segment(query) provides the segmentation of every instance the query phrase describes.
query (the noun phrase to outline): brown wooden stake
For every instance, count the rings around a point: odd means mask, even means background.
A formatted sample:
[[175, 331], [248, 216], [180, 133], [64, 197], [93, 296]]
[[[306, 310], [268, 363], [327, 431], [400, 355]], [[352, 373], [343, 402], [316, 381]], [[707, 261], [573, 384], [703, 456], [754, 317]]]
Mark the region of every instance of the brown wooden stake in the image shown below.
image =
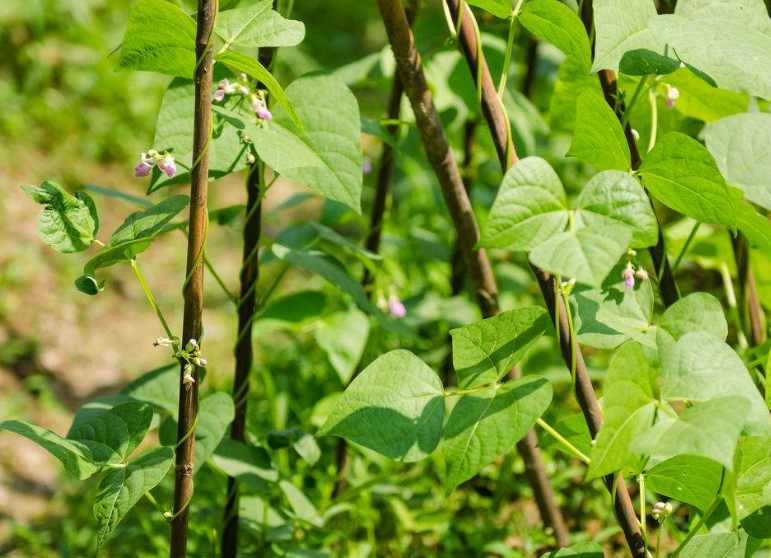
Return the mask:
[[[562, 298], [555, 300], [557, 290], [556, 282], [553, 276], [537, 268], [533, 267], [548, 309], [556, 325], [560, 331], [560, 347], [565, 364], [570, 368], [575, 352], [575, 387], [576, 397], [584, 415], [591, 434], [594, 438], [602, 426], [603, 419], [601, 411], [579, 347], [571, 337], [568, 317]], [[604, 479], [611, 493], [615, 493], [615, 513], [634, 558], [644, 558], [646, 554], [645, 544], [633, 504], [626, 485], [621, 475], [616, 476], [610, 475]], [[497, 131], [506, 128], [505, 115], [500, 108], [500, 101], [494, 88], [484, 87], [484, 83], [493, 83], [486, 64], [482, 65], [482, 101], [483, 113], [486, 118], [497, 118], [501, 120], [488, 122], [498, 153], [504, 152], [509, 143], [508, 138], [502, 138]], [[473, 78], [476, 80], [478, 47], [475, 33], [471, 24], [473, 15], [468, 7], [464, 4], [464, 14], [462, 20], [469, 24], [461, 26], [459, 33], [460, 44]], [[454, 22], [458, 20], [459, 0], [445, 0]], [[517, 161], [516, 155], [512, 154], [507, 160], [501, 161], [504, 172]], [[584, 7], [591, 2], [585, 0]]]
[[[213, 29], [216, 16], [216, 0], [199, 0], [198, 5], [196, 44], [196, 58], [198, 62], [195, 73], [194, 137], [193, 160], [198, 162], [191, 171], [191, 183], [186, 283], [184, 290], [184, 308], [182, 342], [183, 346], [191, 339], [200, 340], [202, 330], [203, 284], [204, 269], [203, 254], [208, 224], [207, 204], [209, 159], [208, 146], [211, 135], [211, 114], [213, 46]], [[192, 385], [185, 386], [182, 381], [184, 377], [184, 363], [181, 363], [175, 477], [174, 508], [171, 530], [170, 558], [185, 558], [188, 533], [189, 504], [193, 494], [193, 479], [195, 426], [198, 410], [198, 395], [199, 375], [197, 367], [193, 367], [192, 375], [195, 381]]]
[[[497, 288], [486, 251], [474, 248], [479, 238], [479, 229], [456, 162], [424, 75], [421, 62], [404, 9], [399, 0], [378, 0], [378, 4], [406, 93], [412, 106], [428, 160], [434, 169], [457, 234], [457, 239], [469, 273], [476, 300], [484, 317], [495, 316], [499, 311]], [[546, 483], [532, 485], [539, 507], [543, 502], [548, 508], [541, 511], [544, 522], [554, 530], [559, 545], [568, 545], [568, 534], [561, 513], [554, 500], [554, 495], [545, 473], [538, 477]], [[502, 127], [498, 124], [490, 126], [496, 139], [503, 138], [504, 144], [495, 144], [500, 156], [517, 158], [505, 130], [505, 120]], [[544, 470], [536, 447], [534, 451], [523, 455], [529, 469]], [[500, 107], [487, 107], [484, 114], [504, 114]], [[495, 91], [488, 71], [484, 89]], [[502, 128], [504, 134], [497, 134]], [[486, 67], [484, 60], [479, 61]]]
[[745, 236], [740, 233], [732, 239], [735, 262], [737, 268], [738, 300], [739, 312], [743, 328], [749, 321], [750, 335], [753, 346], [758, 346], [765, 342], [764, 313], [759, 301], [754, 275], [750, 267], [749, 254], [749, 245]]

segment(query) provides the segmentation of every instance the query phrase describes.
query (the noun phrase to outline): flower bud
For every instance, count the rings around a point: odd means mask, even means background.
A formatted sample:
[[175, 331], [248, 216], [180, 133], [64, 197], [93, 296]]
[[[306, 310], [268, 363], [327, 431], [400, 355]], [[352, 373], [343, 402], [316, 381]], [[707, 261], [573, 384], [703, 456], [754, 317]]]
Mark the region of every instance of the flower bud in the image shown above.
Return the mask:
[[163, 337], [159, 337], [153, 344], [155, 346], [171, 346], [173, 345], [173, 341], [171, 339]]
[[363, 175], [365, 175], [369, 174], [372, 170], [372, 164], [369, 158], [365, 157], [362, 162], [362, 171]]
[[639, 268], [635, 273], [635, 277], [636, 277], [642, 281], [647, 281], [649, 278], [648, 274], [646, 270], [642, 268]]
[[391, 295], [388, 302], [390, 315], [394, 318], [403, 318], [406, 314], [406, 309], [404, 305], [401, 300], [396, 297], [395, 295]]
[[256, 159], [255, 157], [252, 153], [248, 153], [247, 156], [247, 161], [249, 165], [254, 165], [255, 161], [256, 163]]
[[198, 345], [197, 340], [193, 338], [191, 338], [186, 345], [186, 350], [189, 352], [193, 351]]
[[633, 269], [630, 264], [627, 265], [629, 266], [622, 271], [622, 276], [624, 280], [624, 285], [626, 289], [630, 291], [634, 289], [635, 282], [634, 277], [635, 277], [635, 273]]
[[255, 111], [258, 118], [265, 121], [269, 121], [273, 119], [273, 116], [269, 109], [263, 105], [257, 107]]
[[635, 141], [639, 141], [640, 137], [639, 132], [635, 129], [632, 128], [631, 131], [633, 137]]
[[665, 84], [667, 90], [666, 97], [666, 104], [668, 109], [671, 110], [674, 108], [676, 99], [680, 97], [679, 90], [675, 87], [668, 85], [670, 84]]
[[206, 367], [208, 363], [208, 361], [204, 358], [198, 357], [194, 357], [192, 360], [194, 364], [200, 367]]
[[380, 310], [384, 312], [388, 312], [389, 310], [389, 305], [382, 292], [383, 291], [379, 291], [378, 294], [377, 302], [377, 306]]

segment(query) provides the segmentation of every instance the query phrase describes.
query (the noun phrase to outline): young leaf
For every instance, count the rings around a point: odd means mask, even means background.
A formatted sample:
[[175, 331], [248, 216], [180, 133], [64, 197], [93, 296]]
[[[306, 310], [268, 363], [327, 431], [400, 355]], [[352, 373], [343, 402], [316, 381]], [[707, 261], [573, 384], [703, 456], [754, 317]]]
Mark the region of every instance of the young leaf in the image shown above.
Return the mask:
[[538, 267], [567, 278], [574, 278], [579, 282], [592, 286], [600, 287], [612, 268], [616, 265], [629, 246], [632, 237], [631, 228], [617, 224], [606, 224], [585, 227], [556, 234], [532, 250], [529, 255], [530, 261]]
[[0, 428], [21, 435], [38, 444], [59, 460], [64, 466], [68, 473], [81, 480], [87, 479], [97, 471], [90, 449], [82, 443], [66, 439], [44, 428], [21, 421], [10, 420], [0, 423]]
[[648, 29], [648, 21], [657, 14], [653, 0], [596, 0], [593, 5], [596, 34], [595, 56], [592, 73], [603, 69], [616, 70], [628, 75], [667, 74], [677, 69], [679, 64], [663, 41]]
[[89, 295], [96, 295], [104, 289], [104, 280], [100, 281], [97, 279], [96, 272], [100, 269], [108, 267], [129, 261], [149, 248], [155, 237], [149, 238], [142, 238], [120, 244], [116, 246], [106, 247], [84, 265], [84, 274], [76, 280], [75, 284], [78, 290]]
[[43, 242], [61, 253], [71, 253], [85, 251], [93, 242], [98, 229], [98, 220], [93, 200], [84, 192], [78, 192], [75, 196], [71, 195], [57, 183], [45, 180], [40, 187], [30, 186], [20, 186], [36, 202], [44, 206], [37, 219], [38, 234]]
[[70, 430], [67, 437], [86, 446], [91, 450], [94, 462], [112, 464], [123, 463], [139, 445], [144, 438], [153, 419], [153, 411], [149, 405], [137, 401], [118, 405]]
[[536, 157], [528, 157], [521, 160], [507, 171], [489, 214], [486, 227], [481, 237], [480, 246], [506, 248], [513, 250], [530, 250], [564, 229], [568, 221], [567, 200], [561, 181], [551, 166], [543, 159]]
[[143, 238], [151, 238], [162, 232], [171, 221], [176, 216], [189, 205], [189, 195], [174, 195], [147, 209], [136, 212], [130, 215], [117, 230], [113, 233], [107, 246], [112, 247], [127, 242]]
[[595, 542], [582, 542], [567, 548], [561, 548], [542, 555], [541, 558], [604, 558], [605, 554], [603, 548]]
[[326, 352], [330, 362], [340, 378], [341, 382], [346, 385], [355, 372], [363, 354], [369, 336], [370, 326], [370, 319], [366, 314], [353, 307], [345, 311], [338, 312], [326, 317], [315, 331], [315, 339], [319, 346]]
[[354, 95], [342, 81], [334, 75], [316, 72], [304, 75], [294, 81], [287, 89], [286, 94], [303, 125], [305, 130], [297, 128], [297, 122], [285, 107], [275, 111], [275, 122], [293, 133], [318, 155], [324, 165], [292, 168], [286, 168], [283, 176], [309, 187], [332, 200], [340, 202], [360, 213], [360, 202], [362, 183], [362, 160], [360, 119], [358, 103]]
[[575, 132], [567, 155], [582, 159], [599, 170], [614, 169], [627, 172], [631, 167], [631, 161], [629, 148], [621, 124], [616, 115], [600, 94], [593, 92], [584, 92], [577, 98]]
[[580, 344], [598, 348], [613, 349], [631, 338], [645, 345], [651, 342], [646, 339], [645, 332], [650, 325], [653, 311], [654, 295], [650, 281], [637, 281], [632, 292], [625, 287], [621, 272], [626, 268], [624, 263], [613, 268], [600, 289], [592, 289], [580, 286], [574, 289], [571, 297], [575, 308], [573, 315], [574, 328]]
[[418, 461], [428, 456], [438, 445], [441, 433], [444, 413], [444, 393], [439, 376], [414, 354], [404, 350], [396, 350], [385, 354], [374, 361], [354, 379], [336, 403], [317, 436], [332, 435], [339, 436], [369, 448], [394, 460], [408, 462]]
[[192, 78], [195, 69], [196, 57], [195, 50], [196, 26], [193, 19], [177, 6], [164, 0], [141, 0], [131, 10], [122, 46], [118, 67], [125, 69], [156, 72], [173, 76]]
[[631, 248], [642, 248], [654, 245], [658, 239], [658, 224], [649, 199], [641, 185], [627, 173], [619, 171], [604, 171], [594, 176], [585, 186], [577, 199], [576, 226], [582, 226], [602, 224], [620, 224], [630, 227], [632, 231]]
[[657, 493], [694, 506], [704, 513], [714, 500], [720, 489], [722, 477], [722, 467], [713, 460], [703, 457], [684, 455], [679, 455], [661, 462], [645, 473], [646, 488]]
[[771, 210], [771, 114], [754, 113], [729, 116], [707, 126], [705, 138], [707, 148], [714, 157], [723, 175], [728, 183], [741, 189], [745, 194], [746, 198], [768, 210]]
[[735, 205], [740, 196], [737, 190], [731, 188], [726, 184], [714, 159], [703, 145], [683, 133], [671, 132], [660, 138], [653, 149], [645, 158], [639, 170], [646, 188], [663, 204], [683, 214], [700, 221], [724, 226], [736, 231], [737, 223]]
[[507, 311], [495, 316], [461, 328], [451, 330], [453, 363], [460, 387], [465, 389], [490, 384], [499, 380], [511, 370], [525, 355], [529, 349], [541, 336], [549, 326], [549, 319], [545, 310], [539, 306]]
[[232, 45], [252, 48], [275, 47], [289, 47], [297, 45], [303, 40], [305, 33], [305, 27], [302, 22], [283, 18], [280, 14], [272, 9], [273, 0], [262, 0], [249, 7], [228, 10], [219, 12], [216, 22], [216, 32], [223, 38], [225, 44], [220, 51], [226, 50]]
[[527, 377], [463, 395], [453, 408], [442, 435], [442, 447], [446, 465], [446, 493], [450, 493], [460, 484], [476, 475], [480, 470], [511, 449], [527, 432], [548, 407], [552, 398], [552, 387], [545, 379], [537, 377]]
[[467, 0], [468, 4], [479, 7], [501, 19], [508, 19], [512, 12], [512, 8], [511, 3], [507, 0]]
[[300, 131], [304, 131], [303, 121], [295, 110], [287, 95], [273, 76], [261, 63], [252, 57], [242, 53], [228, 51], [217, 55], [216, 60], [234, 69], [238, 72], [242, 72], [257, 80], [267, 88], [271, 96], [284, 110], [289, 118]]
[[172, 449], [167, 447], [159, 447], [144, 452], [124, 467], [112, 469], [104, 477], [99, 486], [93, 509], [94, 516], [99, 524], [99, 530], [97, 536], [97, 551], [101, 548], [107, 538], [115, 529], [120, 522], [147, 491], [151, 490], [163, 480], [173, 461], [174, 453]]
[[555, 0], [535, 0], [524, 4], [518, 19], [524, 27], [542, 39], [552, 44], [568, 56], [572, 57], [588, 72], [591, 65], [591, 47], [584, 27], [580, 19], [571, 8]]
[[713, 18], [695, 18], [676, 15], [658, 15], [649, 22], [650, 30], [677, 52], [677, 56], [686, 64], [706, 79], [721, 88], [769, 99], [771, 98], [771, 36], [756, 30], [731, 15]]
[[655, 397], [654, 392], [655, 372], [647, 362], [641, 345], [634, 342], [628, 342], [619, 349], [611, 360], [605, 382], [605, 388], [603, 396], [605, 420], [590, 454], [591, 460], [587, 474], [587, 479], [594, 479], [630, 467], [637, 470], [642, 466], [640, 453], [632, 447], [632, 442], [649, 429], [655, 414]]

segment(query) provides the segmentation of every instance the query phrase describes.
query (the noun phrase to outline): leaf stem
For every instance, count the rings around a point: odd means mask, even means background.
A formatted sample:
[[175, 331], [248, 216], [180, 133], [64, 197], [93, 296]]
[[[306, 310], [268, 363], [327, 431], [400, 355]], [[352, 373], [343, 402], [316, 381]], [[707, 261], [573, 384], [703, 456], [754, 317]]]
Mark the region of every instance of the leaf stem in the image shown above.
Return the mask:
[[154, 297], [152, 292], [141, 271], [137, 263], [136, 259], [131, 259], [130, 264], [149, 302], [159, 319], [166, 335], [168, 339], [175, 339], [166, 320]]
[[676, 272], [682, 260], [687, 252], [701, 225], [701, 221], [697, 221], [693, 227], [682, 249], [678, 255], [672, 267], [672, 275]]
[[539, 417], [535, 422], [559, 442], [563, 445], [578, 458], [586, 464], [591, 464], [591, 459], [578, 449], [565, 438], [555, 429], [541, 418]]
[[657, 106], [656, 100], [656, 96], [655, 92], [651, 89], [648, 93], [649, 100], [651, 112], [651, 126], [649, 142], [647, 150], [649, 152], [654, 148], [656, 141], [658, 121]]
[[640, 500], [640, 526], [643, 537], [646, 541], [646, 545], [647, 545], [646, 504], [645, 479], [644, 473], [641, 473], [638, 477], [639, 490]]
[[520, 11], [523, 0], [518, 0], [518, 2], [511, 14], [509, 20], [509, 28], [504, 63], [498, 87], [498, 96], [502, 99], [504, 94], [511, 63], [516, 23], [517, 17]]
[[716, 509], [723, 498], [719, 492], [710, 506], [704, 513], [695, 527], [691, 529], [685, 538], [680, 544], [671, 556], [671, 558], [677, 558], [684, 548], [705, 524], [712, 514]]
[[651, 76], [647, 75], [641, 78], [637, 86], [629, 103], [626, 107], [623, 114], [621, 124], [622, 122], [622, 128], [625, 128], [628, 123], [631, 116], [631, 112], [634, 106], [648, 82]]

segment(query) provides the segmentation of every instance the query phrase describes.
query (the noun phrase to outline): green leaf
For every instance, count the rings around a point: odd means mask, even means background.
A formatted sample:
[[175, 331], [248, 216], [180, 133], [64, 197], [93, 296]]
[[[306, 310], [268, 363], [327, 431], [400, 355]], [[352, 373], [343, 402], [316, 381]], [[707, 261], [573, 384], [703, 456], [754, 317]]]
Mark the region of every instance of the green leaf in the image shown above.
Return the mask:
[[99, 486], [93, 508], [94, 515], [99, 525], [99, 530], [97, 536], [97, 551], [101, 548], [107, 538], [131, 509], [143, 496], [146, 492], [152, 489], [162, 481], [174, 460], [174, 453], [172, 449], [167, 447], [160, 447], [144, 452], [124, 467], [112, 469], [104, 477]]
[[745, 551], [748, 541], [747, 533], [743, 532], [737, 533], [712, 533], [696, 536], [684, 547], [680, 556], [683, 558], [705, 558], [709, 557], [730, 558], [745, 558]]
[[683, 133], [671, 132], [660, 138], [653, 149], [645, 158], [639, 170], [646, 188], [663, 204], [683, 214], [703, 222], [726, 226], [732, 230], [736, 230], [737, 224], [735, 205], [738, 199], [737, 190], [731, 188], [726, 184], [714, 159], [703, 145]]
[[680, 0], [675, 7], [675, 14], [696, 19], [719, 19], [727, 17], [733, 18], [754, 29], [767, 34], [771, 33], [771, 23], [768, 17], [768, 12], [763, 0]]
[[118, 405], [95, 417], [78, 425], [68, 433], [68, 439], [76, 441], [86, 446], [90, 449], [94, 462], [112, 464], [123, 463], [139, 445], [144, 438], [149, 428], [153, 418], [152, 408], [147, 404], [136, 402], [132, 402]]
[[[749, 102], [748, 96], [714, 87], [699, 77], [687, 68], [680, 68], [666, 77], [666, 83], [678, 89], [679, 95], [675, 106], [677, 111], [686, 116], [702, 120], [709, 123], [734, 114], [746, 112]], [[718, 158], [714, 151], [709, 150]]]
[[71, 195], [56, 182], [46, 181], [39, 186], [20, 186], [35, 202], [44, 206], [37, 219], [38, 234], [43, 242], [61, 253], [71, 253], [84, 251], [93, 243], [98, 227], [98, 223], [93, 200], [84, 192], [78, 192], [76, 196]]
[[266, 440], [269, 447], [278, 449], [292, 446], [299, 456], [309, 464], [314, 465], [321, 458], [321, 451], [314, 437], [305, 431], [298, 428], [291, 428], [283, 430], [271, 430], [266, 435]]
[[744, 518], [760, 509], [771, 505], [771, 440], [767, 437], [758, 437], [753, 436], [743, 438], [740, 442], [735, 496], [739, 518]]
[[720, 489], [722, 477], [722, 467], [713, 460], [703, 457], [684, 455], [679, 455], [661, 462], [645, 473], [646, 489], [696, 507], [703, 512], [712, 504]]
[[567, 156], [577, 157], [589, 163], [597, 169], [602, 170], [614, 169], [627, 172], [631, 167], [630, 151], [620, 122], [615, 113], [605, 101], [601, 95], [595, 92], [584, 92], [578, 97], [576, 111], [575, 132]]
[[258, 337], [270, 331], [282, 329], [300, 329], [320, 316], [326, 306], [326, 297], [321, 291], [300, 291], [272, 299], [259, 315], [253, 325], [253, 337]]
[[421, 460], [428, 456], [438, 445], [441, 433], [444, 413], [444, 394], [441, 382], [437, 374], [415, 355], [405, 350], [394, 350], [378, 358], [357, 376], [337, 401], [326, 422], [316, 435], [321, 436], [329, 434], [342, 437], [373, 450], [397, 461], [412, 462]]
[[[591, 451], [592, 438], [583, 414], [578, 413], [561, 420], [554, 424], [553, 427], [557, 432], [577, 449], [585, 455], [588, 455]], [[558, 440], [548, 433], [544, 433], [539, 440], [539, 446], [543, 448], [550, 448], [557, 449], [576, 458], [580, 457], [570, 450]]]
[[555, 0], [536, 0], [524, 4], [518, 19], [524, 27], [542, 39], [552, 44], [568, 56], [572, 57], [588, 71], [591, 65], [591, 46], [582, 22], [573, 10], [567, 6]]
[[278, 481], [278, 471], [274, 466], [267, 451], [261, 447], [251, 446], [225, 437], [216, 448], [212, 458], [214, 466], [230, 476], [261, 492], [267, 492], [270, 488], [269, 483], [274, 483]]
[[95, 295], [102, 291], [104, 287], [104, 280], [99, 281], [95, 273], [100, 269], [127, 262], [133, 259], [139, 254], [147, 250], [154, 241], [154, 237], [142, 238], [117, 245], [104, 248], [99, 253], [86, 263], [83, 275], [74, 282], [78, 290], [86, 294]]
[[654, 245], [658, 239], [658, 223], [649, 199], [641, 185], [627, 173], [619, 171], [605, 171], [595, 175], [585, 186], [577, 199], [576, 226], [585, 226], [611, 224], [619, 224], [629, 227], [632, 232], [631, 248], [642, 248]]
[[135, 5], [129, 15], [129, 19], [123, 41], [118, 67], [125, 69], [156, 72], [173, 76], [192, 78], [195, 70], [196, 56], [195, 52], [196, 26], [194, 20], [177, 6], [164, 0], [142, 0]]
[[734, 17], [702, 18], [685, 17], [680, 15], [658, 15], [649, 22], [649, 29], [673, 49], [681, 60], [707, 80], [721, 88], [766, 98], [771, 98], [771, 36], [756, 30]]
[[468, 4], [479, 7], [501, 19], [508, 19], [512, 12], [512, 7], [509, 0], [467, 0]]
[[747, 399], [739, 396], [716, 397], [707, 401], [697, 403], [685, 409], [677, 420], [658, 423], [646, 432], [637, 437], [635, 448], [648, 454], [667, 455], [682, 455], [701, 456], [715, 461], [721, 464], [728, 470], [733, 470], [735, 449], [749, 411]]
[[574, 278], [579, 282], [592, 286], [600, 287], [611, 270], [628, 249], [632, 236], [630, 228], [625, 226], [605, 224], [591, 226], [556, 234], [532, 250], [529, 255], [530, 260], [535, 266], [561, 276], [565, 279]]
[[305, 36], [305, 26], [301, 21], [288, 20], [272, 9], [273, 0], [263, 0], [249, 7], [222, 11], [218, 14], [216, 22], [216, 32], [226, 42], [221, 50], [226, 50], [231, 45], [254, 48], [271, 47], [290, 47], [299, 44]]
[[710, 294], [697, 292], [680, 299], [665, 311], [658, 324], [659, 331], [668, 332], [676, 341], [688, 333], [699, 332], [706, 332], [723, 341], [728, 337], [728, 325], [720, 301]]
[[653, 0], [597, 0], [593, 3], [594, 21], [596, 33], [595, 56], [591, 71], [596, 72], [603, 69], [616, 70], [628, 75], [666, 74], [676, 70], [680, 63], [672, 57], [671, 49], [666, 46], [663, 41], [648, 29], [648, 21], [657, 14]]
[[294, 172], [301, 168], [318, 168], [326, 166], [323, 160], [309, 147], [299, 139], [276, 124], [272, 124], [273, 130], [255, 127], [249, 131], [249, 135], [259, 156], [271, 169], [282, 175]]
[[81, 480], [87, 479], [97, 471], [90, 449], [82, 443], [66, 439], [51, 431], [22, 421], [10, 420], [0, 423], [0, 428], [23, 436], [41, 446], [59, 460], [64, 466], [68, 473]]
[[297, 119], [291, 119], [287, 111], [275, 110], [275, 122], [293, 133], [318, 155], [325, 166], [316, 166], [289, 168], [283, 173], [286, 178], [307, 186], [332, 200], [340, 202], [360, 213], [360, 202], [362, 183], [362, 160], [360, 119], [358, 101], [341, 79], [332, 74], [315, 72], [301, 76], [287, 88], [286, 95], [305, 126], [304, 130], [296, 128]]
[[[194, 463], [194, 475], [212, 455], [224, 437], [235, 413], [233, 401], [229, 394], [222, 392], [217, 392], [202, 399], [200, 403], [198, 421], [196, 428]], [[161, 425], [159, 436], [162, 444], [169, 446], [176, 444], [177, 426], [176, 420], [170, 418]]]
[[287, 95], [269, 71], [258, 61], [252, 57], [242, 53], [228, 51], [217, 55], [214, 59], [234, 69], [238, 72], [243, 72], [262, 83], [268, 90], [271, 96], [284, 110], [289, 118], [300, 131], [304, 131], [303, 122], [290, 101]]
[[446, 465], [446, 494], [450, 493], [460, 484], [470, 479], [500, 456], [508, 452], [527, 432], [548, 407], [552, 398], [552, 387], [545, 379], [537, 377], [526, 377], [461, 396], [450, 414], [442, 436], [442, 447]]
[[705, 136], [706, 146], [715, 159], [723, 175], [728, 183], [741, 189], [745, 194], [746, 198], [768, 210], [771, 210], [771, 114], [754, 113], [729, 116], [707, 126]]
[[626, 264], [621, 264], [613, 268], [600, 289], [595, 289], [579, 286], [574, 289], [571, 298], [574, 305], [573, 319], [575, 331], [580, 344], [603, 349], [614, 349], [629, 339], [633, 339], [643, 344], [649, 344], [645, 334], [650, 325], [653, 311], [654, 299], [653, 289], [650, 281], [637, 281], [632, 292], [626, 288], [622, 276]]
[[177, 362], [147, 372], [133, 381], [124, 388], [121, 393], [136, 400], [148, 403], [164, 411], [171, 413], [176, 413], [178, 408], [178, 390], [180, 371], [180, 366]]
[[286, 497], [296, 517], [305, 522], [317, 527], [322, 527], [324, 522], [317, 509], [302, 491], [293, 484], [287, 480], [281, 480], [278, 485]]
[[571, 57], [567, 57], [559, 68], [556, 81], [549, 105], [549, 121], [552, 131], [563, 131], [572, 134], [577, 116], [576, 109], [576, 101], [583, 93], [590, 92], [602, 94], [600, 83], [596, 75], [591, 74]]
[[171, 221], [176, 216], [189, 205], [189, 197], [185, 195], [174, 195], [147, 209], [136, 212], [130, 215], [117, 230], [113, 233], [107, 246], [112, 247], [127, 242], [143, 238], [151, 238], [162, 232]]
[[747, 238], [751, 246], [758, 249], [764, 250], [767, 254], [771, 254], [771, 221], [766, 215], [762, 215], [757, 212], [753, 206], [748, 203], [741, 201], [737, 206], [737, 210], [738, 228]]
[[546, 554], [541, 555], [541, 558], [604, 558], [605, 555], [602, 547], [596, 543], [592, 542], [582, 542], [567, 548], [563, 548], [555, 550]]
[[507, 248], [513, 250], [530, 250], [563, 230], [568, 222], [567, 201], [562, 183], [553, 168], [543, 159], [536, 157], [528, 157], [521, 160], [507, 171], [489, 214], [487, 222], [480, 244], [486, 247]]
[[369, 336], [370, 326], [369, 316], [355, 308], [350, 308], [345, 311], [338, 312], [326, 317], [319, 325], [315, 332], [315, 339], [319, 346], [326, 352], [330, 362], [339, 376], [342, 383], [346, 385], [355, 372], [363, 354]]
[[[169, 151], [173, 155], [178, 166], [178, 172], [172, 179], [159, 171], [154, 172], [148, 190], [148, 194], [165, 186], [189, 182], [190, 178], [190, 169], [193, 163], [193, 144], [195, 93], [194, 82], [190, 79], [177, 78], [171, 81], [162, 99], [153, 142], [154, 148], [161, 152]], [[209, 178], [218, 178], [244, 168], [246, 164], [246, 146], [242, 143], [239, 131], [230, 121], [220, 123], [225, 117], [216, 109], [214, 113], [212, 139], [209, 145]]]
[[643, 457], [631, 444], [650, 428], [656, 411], [654, 393], [655, 371], [651, 368], [639, 343], [628, 342], [619, 349], [611, 360], [605, 381], [605, 387], [603, 396], [605, 420], [590, 454], [591, 460], [587, 473], [587, 479], [593, 479], [631, 467], [636, 471], [641, 470]]
[[545, 310], [539, 306], [507, 311], [495, 316], [461, 328], [451, 330], [453, 363], [460, 387], [465, 389], [490, 384], [501, 379], [522, 359], [530, 348], [541, 336], [549, 326], [549, 319]]

